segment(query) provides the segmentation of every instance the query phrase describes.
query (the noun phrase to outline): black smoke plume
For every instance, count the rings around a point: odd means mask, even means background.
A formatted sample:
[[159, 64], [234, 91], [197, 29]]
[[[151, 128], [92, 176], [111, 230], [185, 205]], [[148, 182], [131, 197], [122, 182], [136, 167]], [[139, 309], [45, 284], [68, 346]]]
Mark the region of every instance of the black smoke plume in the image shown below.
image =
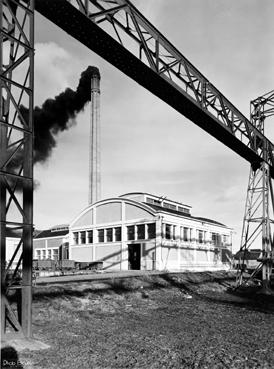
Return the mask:
[[[81, 75], [77, 89], [74, 92], [72, 89], [68, 88], [53, 99], [48, 99], [43, 103], [42, 107], [35, 107], [33, 112], [34, 130], [34, 163], [46, 161], [51, 154], [52, 150], [56, 145], [56, 140], [55, 136], [59, 133], [70, 128], [69, 122], [76, 117], [77, 113], [83, 110], [84, 107], [91, 97], [91, 79], [94, 74], [99, 75], [99, 70], [95, 67], [89, 66]], [[24, 117], [28, 113], [27, 109], [21, 106], [21, 111]]]
[[[34, 164], [40, 162], [45, 162], [50, 156], [54, 147], [56, 146], [56, 137], [59, 133], [68, 129], [71, 127], [71, 122], [79, 112], [83, 110], [87, 102], [90, 101], [91, 95], [91, 79], [95, 74], [100, 78], [99, 70], [95, 67], [89, 66], [81, 75], [77, 89], [75, 91], [70, 88], [68, 88], [54, 98], [49, 98], [43, 103], [41, 107], [36, 106], [33, 111], [34, 137]], [[10, 163], [10, 171], [18, 168], [22, 161], [22, 152], [19, 151]], [[20, 111], [25, 120], [27, 121], [29, 112], [25, 106], [21, 105], [20, 107]]]

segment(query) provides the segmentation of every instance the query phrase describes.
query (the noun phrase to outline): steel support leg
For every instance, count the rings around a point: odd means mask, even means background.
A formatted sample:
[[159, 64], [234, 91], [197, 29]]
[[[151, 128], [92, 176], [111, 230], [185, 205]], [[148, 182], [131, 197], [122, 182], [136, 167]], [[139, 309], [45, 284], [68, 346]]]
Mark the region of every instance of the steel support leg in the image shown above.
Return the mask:
[[[34, 19], [34, 0], [0, 0], [0, 7], [0, 59], [0, 179], [0, 220], [1, 264], [1, 337], [6, 338], [31, 337], [32, 333], [31, 326], [32, 284], [32, 249], [33, 215], [33, 125], [32, 117], [33, 107]], [[28, 110], [28, 115], [22, 115], [21, 110], [23, 104]]]
[[273, 222], [271, 218], [273, 214], [273, 195], [271, 179], [268, 163], [262, 162], [260, 166], [254, 169], [251, 165], [247, 194], [247, 196], [243, 226], [238, 266], [237, 284], [240, 285], [243, 283], [243, 274], [246, 268], [249, 264], [249, 253], [253, 246], [254, 247], [261, 249], [261, 254], [258, 260], [260, 263], [260, 267], [256, 270], [262, 272], [262, 280], [263, 288], [265, 289], [269, 288], [272, 266], [273, 232], [271, 230]]

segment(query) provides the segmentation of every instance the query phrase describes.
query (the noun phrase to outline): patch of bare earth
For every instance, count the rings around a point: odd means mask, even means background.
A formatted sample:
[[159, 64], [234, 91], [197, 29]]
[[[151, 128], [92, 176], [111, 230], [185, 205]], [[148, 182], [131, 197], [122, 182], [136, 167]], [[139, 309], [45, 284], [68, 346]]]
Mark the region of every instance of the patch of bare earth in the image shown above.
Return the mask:
[[62, 286], [40, 287], [36, 290], [33, 307], [33, 333], [36, 338], [50, 345], [49, 350], [33, 351], [24, 351], [18, 354], [24, 368], [54, 369], [80, 368], [84, 369], [103, 368], [199, 368], [207, 369], [222, 368], [274, 368], [273, 334], [274, 320], [274, 301], [272, 297], [255, 297], [240, 296], [227, 292], [227, 288], [231, 282], [231, 275], [223, 273], [195, 273], [157, 276], [105, 282], [99, 284], [84, 283], [66, 287]]

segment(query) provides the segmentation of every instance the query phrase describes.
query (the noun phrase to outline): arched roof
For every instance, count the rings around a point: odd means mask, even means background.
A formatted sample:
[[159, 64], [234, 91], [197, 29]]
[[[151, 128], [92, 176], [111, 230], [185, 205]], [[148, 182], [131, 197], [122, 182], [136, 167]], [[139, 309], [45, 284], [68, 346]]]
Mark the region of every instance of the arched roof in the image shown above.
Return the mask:
[[[151, 207], [149, 205], [126, 198], [118, 197], [114, 197], [112, 198], [104, 199], [90, 205], [84, 209], [74, 218], [70, 224], [70, 228], [86, 226], [93, 224], [98, 224], [109, 223], [118, 221], [122, 221], [122, 204], [125, 204], [125, 215], [126, 220], [149, 217], [150, 218], [156, 216], [156, 211]], [[96, 216], [95, 213], [95, 208], [96, 210]]]

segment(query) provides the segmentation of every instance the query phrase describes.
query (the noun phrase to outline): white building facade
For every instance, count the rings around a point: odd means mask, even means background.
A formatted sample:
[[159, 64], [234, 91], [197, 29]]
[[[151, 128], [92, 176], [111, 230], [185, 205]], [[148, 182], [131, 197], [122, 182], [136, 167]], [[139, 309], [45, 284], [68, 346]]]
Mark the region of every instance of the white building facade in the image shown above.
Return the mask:
[[104, 199], [89, 206], [78, 215], [69, 226], [69, 259], [81, 262], [91, 262], [102, 261], [105, 270], [186, 270], [206, 270], [227, 269], [229, 265], [229, 258], [232, 248], [232, 229], [218, 222], [209, 219], [194, 217], [190, 214], [191, 207], [171, 200], [146, 193], [129, 193], [116, 198]]

